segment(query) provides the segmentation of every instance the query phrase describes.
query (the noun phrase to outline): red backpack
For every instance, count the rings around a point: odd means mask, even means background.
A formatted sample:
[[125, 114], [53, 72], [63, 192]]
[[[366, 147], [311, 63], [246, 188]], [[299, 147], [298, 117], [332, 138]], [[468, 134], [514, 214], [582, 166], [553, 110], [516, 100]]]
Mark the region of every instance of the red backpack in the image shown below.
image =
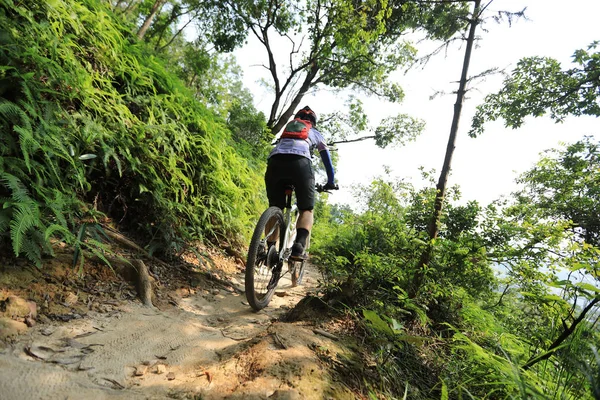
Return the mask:
[[288, 123], [285, 128], [280, 138], [287, 138], [307, 140], [309, 132], [313, 125], [308, 121], [297, 118]]

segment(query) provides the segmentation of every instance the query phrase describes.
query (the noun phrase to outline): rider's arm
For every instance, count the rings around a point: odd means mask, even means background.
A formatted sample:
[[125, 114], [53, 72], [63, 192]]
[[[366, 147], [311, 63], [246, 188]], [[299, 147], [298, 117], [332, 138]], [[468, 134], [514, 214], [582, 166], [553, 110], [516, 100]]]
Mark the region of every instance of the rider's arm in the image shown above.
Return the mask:
[[329, 184], [333, 185], [335, 181], [334, 178], [334, 171], [332, 162], [330, 154], [327, 148], [324, 149], [319, 151], [320, 155], [326, 171], [328, 177], [327, 184]]
[[335, 182], [334, 177], [334, 170], [332, 160], [326, 144], [322, 136], [319, 131], [312, 127], [311, 132], [314, 136], [313, 137], [313, 142], [318, 150], [326, 171], [328, 179], [327, 184], [330, 185], [334, 185]]

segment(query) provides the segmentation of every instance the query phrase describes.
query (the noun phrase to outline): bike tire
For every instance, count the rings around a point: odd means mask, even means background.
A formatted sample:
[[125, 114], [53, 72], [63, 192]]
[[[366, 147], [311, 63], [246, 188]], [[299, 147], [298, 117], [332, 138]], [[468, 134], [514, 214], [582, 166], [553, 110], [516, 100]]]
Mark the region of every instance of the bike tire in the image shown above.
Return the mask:
[[292, 287], [295, 287], [301, 285], [304, 273], [306, 260], [302, 260], [304, 261], [295, 261], [297, 262], [291, 261], [295, 264], [294, 265], [291, 270], [291, 277]]
[[245, 274], [245, 292], [247, 301], [254, 311], [258, 311], [266, 307], [269, 303], [275, 291], [275, 287], [268, 289], [268, 285], [272, 277], [274, 269], [277, 265], [269, 265], [270, 260], [266, 257], [264, 259], [257, 259], [261, 246], [266, 246], [266, 236], [265, 229], [270, 220], [274, 220], [274, 223], [279, 226], [280, 237], [275, 246], [281, 246], [282, 242], [281, 238], [285, 230], [283, 214], [281, 210], [277, 207], [269, 207], [261, 216], [255, 228], [248, 251]]

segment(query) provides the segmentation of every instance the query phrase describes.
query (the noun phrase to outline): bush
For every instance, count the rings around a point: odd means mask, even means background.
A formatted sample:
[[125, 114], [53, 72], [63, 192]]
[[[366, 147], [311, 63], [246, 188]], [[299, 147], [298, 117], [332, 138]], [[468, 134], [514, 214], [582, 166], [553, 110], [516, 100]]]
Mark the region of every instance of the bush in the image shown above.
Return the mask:
[[171, 253], [187, 239], [225, 240], [238, 245], [246, 240], [253, 218], [263, 206], [262, 175], [263, 163], [253, 161], [253, 168], [235, 149], [225, 123], [193, 99], [176, 76], [168, 73], [162, 61], [153, 57], [99, 1], [14, 2], [10, 0], [0, 0], [0, 24], [4, 27], [0, 42], [0, 187], [3, 206], [0, 210], [0, 237], [11, 242], [16, 255], [24, 254], [37, 263], [44, 252], [51, 252], [49, 241], [53, 236], [71, 243], [77, 242], [77, 225], [104, 212], [124, 228], [140, 234], [141, 242], [153, 250]]

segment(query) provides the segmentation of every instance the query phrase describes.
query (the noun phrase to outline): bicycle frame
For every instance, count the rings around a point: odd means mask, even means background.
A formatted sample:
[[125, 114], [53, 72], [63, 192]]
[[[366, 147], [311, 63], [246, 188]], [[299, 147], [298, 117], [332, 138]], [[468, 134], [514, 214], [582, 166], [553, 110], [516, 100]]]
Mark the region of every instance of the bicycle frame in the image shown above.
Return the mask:
[[[284, 231], [280, 233], [281, 247], [278, 256], [278, 262], [273, 268], [273, 275], [267, 287], [269, 289], [276, 287], [281, 276], [284, 262], [286, 262], [291, 254], [291, 248], [290, 244], [295, 240], [295, 229], [297, 218], [292, 224], [292, 214], [298, 210], [296, 203], [292, 205], [293, 189], [290, 188], [285, 190], [286, 198], [286, 203], [283, 210], [284, 222]], [[275, 233], [275, 226], [264, 236], [269, 237]], [[283, 275], [288, 272], [287, 270]]]
[[298, 210], [297, 205], [295, 204], [291, 205], [293, 194], [293, 189], [286, 189], [285, 193], [286, 195], [286, 204], [284, 210], [283, 209], [284, 217], [285, 231], [283, 236], [282, 250], [279, 255], [279, 261], [278, 265], [283, 262], [287, 260], [289, 256], [291, 251], [289, 249], [291, 248], [290, 243], [292, 243], [295, 238], [295, 228], [297, 219], [292, 223], [292, 213]]

